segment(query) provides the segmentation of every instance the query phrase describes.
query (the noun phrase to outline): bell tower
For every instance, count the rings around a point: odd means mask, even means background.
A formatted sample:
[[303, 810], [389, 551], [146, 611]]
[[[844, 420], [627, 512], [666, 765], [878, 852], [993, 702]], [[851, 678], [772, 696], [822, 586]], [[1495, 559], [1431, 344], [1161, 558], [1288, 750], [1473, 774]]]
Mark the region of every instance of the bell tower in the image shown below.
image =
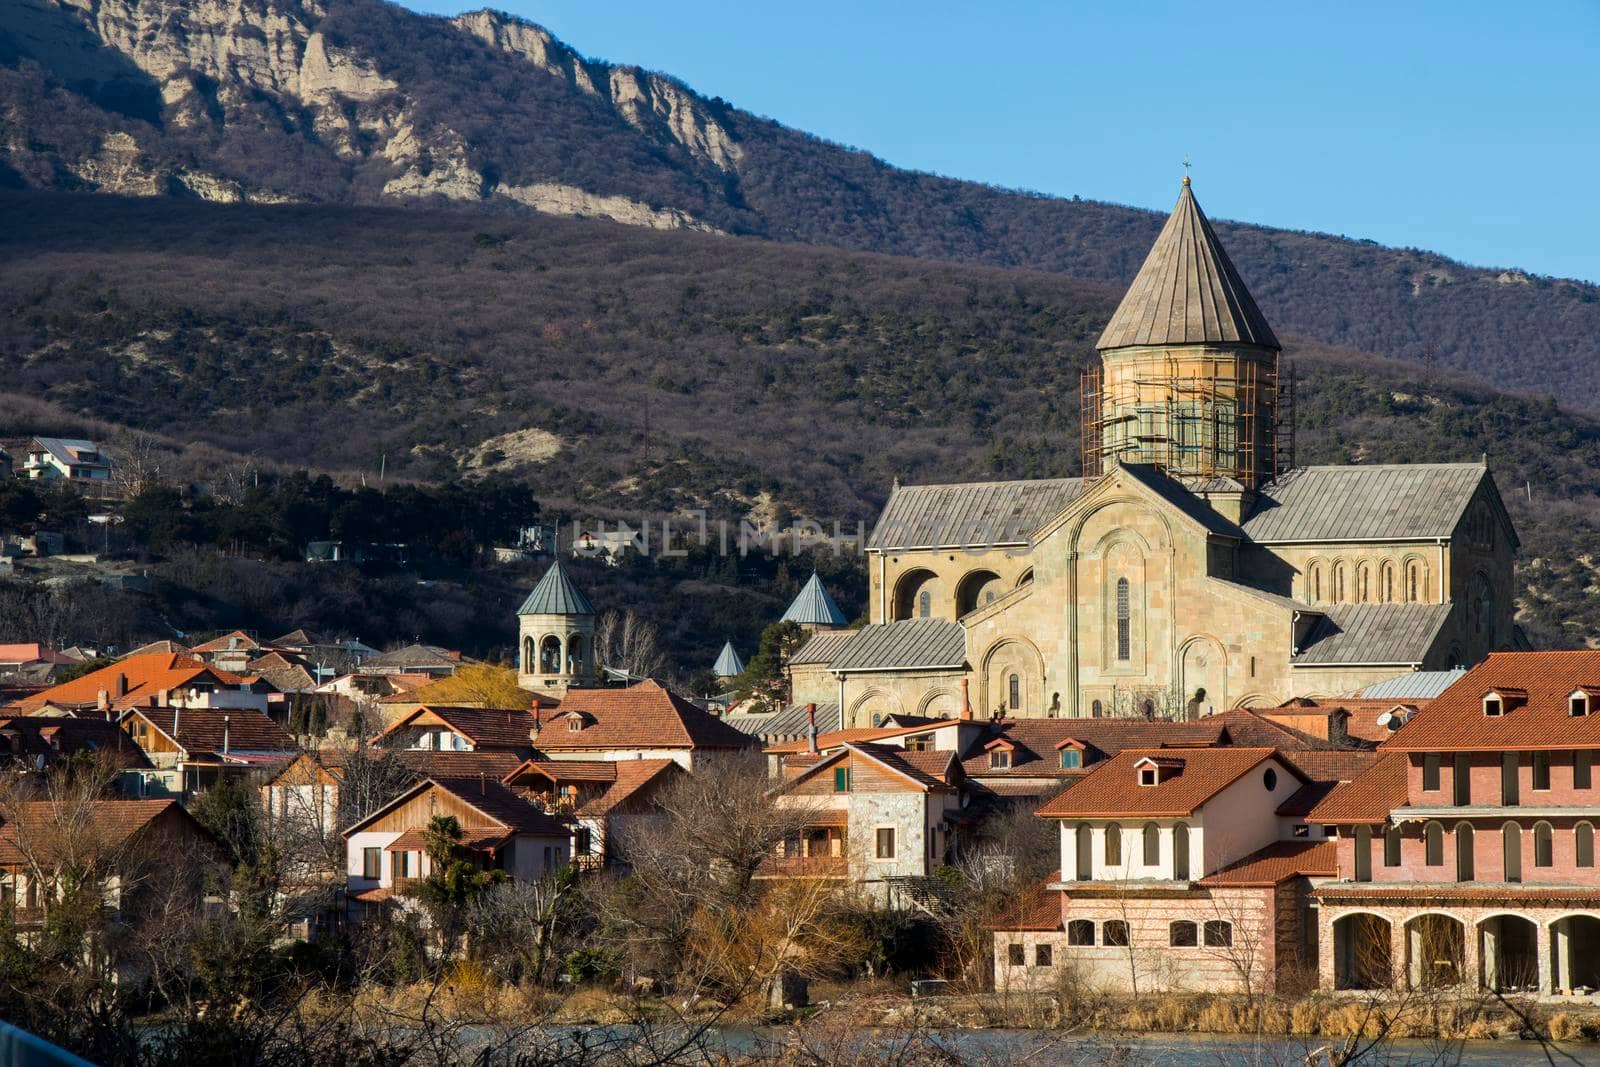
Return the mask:
[[1097, 343], [1102, 366], [1084, 371], [1081, 388], [1082, 459], [1084, 476], [1097, 476], [1114, 463], [1153, 464], [1229, 513], [1247, 509], [1256, 489], [1292, 464], [1292, 416], [1292, 383], [1281, 380], [1279, 364], [1281, 347], [1197, 203], [1185, 175], [1178, 201], [1137, 275]]
[[593, 645], [595, 613], [586, 596], [576, 587], [559, 558], [552, 565], [519, 608], [518, 685], [523, 688], [558, 697], [568, 689], [592, 684], [594, 677]]

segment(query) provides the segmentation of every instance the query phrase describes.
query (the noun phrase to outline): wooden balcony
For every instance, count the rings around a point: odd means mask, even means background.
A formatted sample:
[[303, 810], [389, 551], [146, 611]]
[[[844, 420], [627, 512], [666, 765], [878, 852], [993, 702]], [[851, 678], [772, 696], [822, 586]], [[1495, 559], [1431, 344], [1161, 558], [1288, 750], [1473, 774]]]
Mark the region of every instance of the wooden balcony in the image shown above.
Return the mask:
[[817, 856], [794, 856], [772, 857], [764, 861], [755, 875], [759, 878], [812, 878], [843, 879], [848, 877], [848, 856], [821, 855]]

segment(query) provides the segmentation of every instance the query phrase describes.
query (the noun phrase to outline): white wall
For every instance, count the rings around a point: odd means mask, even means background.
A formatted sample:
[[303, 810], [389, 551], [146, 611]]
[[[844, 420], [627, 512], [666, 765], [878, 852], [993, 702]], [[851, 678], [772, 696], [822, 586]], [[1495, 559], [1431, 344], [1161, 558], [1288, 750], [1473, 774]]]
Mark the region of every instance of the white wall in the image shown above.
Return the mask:
[[398, 831], [363, 831], [350, 835], [347, 839], [347, 863], [346, 870], [349, 891], [356, 892], [381, 886], [392, 887], [392, 866], [393, 854], [384, 851], [380, 852], [380, 877], [376, 881], [363, 877], [363, 850], [370, 847], [384, 849], [402, 834]]
[[[1278, 760], [1268, 759], [1215, 796], [1202, 807], [1202, 815], [1213, 830], [1205, 837], [1204, 870], [1194, 875], [1208, 874], [1280, 839], [1280, 822], [1275, 810], [1299, 789], [1303, 783]], [[1276, 773], [1275, 787], [1270, 791], [1265, 788], [1262, 778], [1269, 767]]]

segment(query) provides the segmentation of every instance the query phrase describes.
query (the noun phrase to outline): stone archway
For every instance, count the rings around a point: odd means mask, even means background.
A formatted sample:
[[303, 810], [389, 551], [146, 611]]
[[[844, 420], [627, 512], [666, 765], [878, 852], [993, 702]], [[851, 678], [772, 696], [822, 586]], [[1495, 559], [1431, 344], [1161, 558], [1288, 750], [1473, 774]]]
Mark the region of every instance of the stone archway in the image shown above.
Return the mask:
[[1439, 913], [1426, 913], [1410, 919], [1405, 925], [1408, 982], [1411, 988], [1421, 990], [1452, 987], [1461, 984], [1464, 978], [1465, 928], [1457, 918]]
[[990, 570], [980, 568], [968, 573], [961, 578], [956, 589], [956, 616], [959, 618], [990, 603], [1007, 592], [1006, 585], [999, 575]]
[[1491, 990], [1505, 992], [1537, 991], [1539, 983], [1538, 942], [1539, 931], [1537, 924], [1521, 916], [1506, 914], [1485, 918], [1478, 924], [1481, 987]]
[[1376, 914], [1361, 912], [1338, 917], [1332, 924], [1334, 955], [1335, 988], [1341, 990], [1377, 990], [1389, 988], [1392, 983], [1392, 929], [1389, 921]]
[[983, 657], [978, 707], [974, 709], [977, 716], [985, 718], [999, 712], [1010, 718], [1043, 715], [1043, 659], [1031, 642], [1019, 637], [1005, 637], [996, 642]]
[[1566, 916], [1550, 924], [1550, 976], [1551, 988], [1556, 991], [1569, 990], [1581, 987], [1600, 988], [1600, 917], [1584, 914]]
[[926, 568], [916, 568], [906, 572], [896, 581], [893, 602], [893, 620], [924, 618], [947, 618], [950, 614], [943, 580], [933, 571]]

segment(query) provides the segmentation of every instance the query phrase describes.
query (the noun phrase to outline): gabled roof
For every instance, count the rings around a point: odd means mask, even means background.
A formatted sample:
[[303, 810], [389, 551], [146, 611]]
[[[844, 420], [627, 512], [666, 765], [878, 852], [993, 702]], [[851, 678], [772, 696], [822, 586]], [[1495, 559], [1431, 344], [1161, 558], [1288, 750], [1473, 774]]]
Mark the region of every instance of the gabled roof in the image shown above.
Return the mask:
[[295, 649], [303, 648], [328, 643], [321, 635], [303, 628], [299, 628], [271, 640], [270, 644], [274, 646]]
[[[97, 468], [109, 468], [111, 465], [106, 454], [91, 441], [80, 439], [70, 439], [37, 437], [31, 442], [49, 453], [64, 465]], [[99, 458], [93, 459], [80, 458], [84, 454], [93, 454]]]
[[1329, 824], [1377, 824], [1387, 820], [1391, 811], [1408, 803], [1408, 758], [1404, 753], [1385, 753], [1368, 769], [1347, 782], [1342, 782], [1312, 807], [1307, 817], [1308, 821]]
[[[484, 821], [507, 832], [562, 837], [568, 836], [568, 830], [559, 820], [545, 813], [492, 776], [459, 778], [439, 777], [423, 778], [398, 796], [342, 831], [346, 838], [395, 809], [403, 806], [433, 788], [441, 789], [484, 817]], [[465, 831], [479, 830], [483, 827], [464, 826]], [[426, 825], [425, 817], [419, 825]]]
[[262, 647], [256, 640], [243, 630], [235, 630], [193, 647], [191, 651], [198, 653], [210, 653], [233, 650], [252, 651]]
[[1202, 878], [1198, 884], [1205, 886], [1263, 887], [1276, 885], [1296, 877], [1335, 877], [1338, 873], [1336, 844], [1332, 841], [1277, 841]]
[[551, 565], [518, 610], [518, 615], [544, 615], [589, 616], [594, 615], [594, 609], [588, 599], [575, 585], [563, 563], [558, 558]]
[[546, 724], [535, 745], [539, 750], [672, 749], [690, 748], [741, 749], [752, 747], [755, 741], [652, 680], [648, 680], [624, 689], [570, 689], [559, 711], [581, 713], [588, 724], [580, 731], [571, 731], [562, 723]]
[[1379, 665], [1402, 666], [1424, 662], [1449, 618], [1452, 608], [1449, 604], [1400, 603], [1326, 604], [1315, 609], [1321, 617], [1315, 622], [1291, 662], [1296, 666], [1351, 665]]
[[444, 648], [418, 643], [366, 658], [361, 665], [362, 672], [384, 669], [399, 669], [410, 668], [419, 669], [447, 667], [453, 669], [461, 665], [460, 655]]
[[530, 749], [533, 745], [530, 735], [537, 721], [531, 711], [519, 710], [423, 705], [402, 716], [380, 733], [375, 740], [396, 736], [399, 732], [416, 725], [419, 718], [431, 716], [437, 718], [452, 730], [481, 747], [508, 749]]
[[780, 621], [793, 622], [805, 625], [846, 626], [849, 621], [822, 583], [815, 570], [810, 578], [791, 603]]
[[[1386, 751], [1487, 751], [1600, 748], [1600, 712], [1572, 717], [1567, 699], [1576, 687], [1600, 684], [1600, 650], [1534, 652], [1493, 652], [1408, 720], [1382, 747]], [[1527, 696], [1507, 703], [1504, 714], [1492, 717], [1483, 715], [1482, 696], [1489, 691], [1523, 690]]]
[[[1068, 818], [1188, 817], [1213, 797], [1277, 754], [1273, 749], [1221, 747], [1188, 749], [1129, 749], [1101, 764], [1077, 783], [1039, 809], [1040, 816]], [[1159, 785], [1140, 785], [1135, 769], [1141, 760], [1162, 761], [1182, 760], [1176, 774], [1162, 774]], [[1285, 759], [1287, 772], [1303, 778]]]
[[1029, 542], [1032, 532], [1066, 509], [1091, 484], [1084, 478], [1060, 478], [1017, 481], [895, 486], [866, 546], [876, 551], [1021, 545]]
[[714, 674], [720, 677], [733, 677], [743, 673], [745, 666], [730, 641], [725, 642], [712, 669]]
[[222, 755], [225, 743], [229, 753], [251, 753], [290, 756], [300, 752], [296, 740], [263, 712], [254, 709], [216, 708], [135, 707], [128, 714], [141, 716], [156, 730], [192, 756], [203, 754]]
[[1489, 470], [1480, 463], [1436, 463], [1430, 464], [1356, 465], [1295, 468], [1263, 486], [1242, 528], [1257, 544], [1450, 538]]
[[1245, 537], [1244, 531], [1201, 498], [1153, 464], [1120, 463], [1116, 465], [1130, 477], [1182, 514], [1212, 533], [1241, 540]]
[[817, 761], [783, 785], [789, 788], [852, 756], [870, 761], [924, 791], [948, 789], [964, 775], [953, 751], [908, 751], [900, 747], [863, 741], [852, 741]]
[[[128, 657], [108, 666], [34, 694], [16, 703], [16, 707], [30, 711], [49, 704], [72, 707], [87, 707], [95, 705], [102, 690], [106, 691], [111, 707], [121, 709], [155, 704], [162, 690], [173, 692], [203, 682], [234, 688], [246, 685], [244, 678], [211, 666], [188, 654], [152, 653]], [[116, 697], [119, 675], [124, 695]]]
[[530, 773], [541, 776], [558, 785], [570, 782], [604, 785], [602, 791], [586, 800], [576, 809], [575, 814], [581, 817], [597, 818], [607, 815], [622, 805], [681, 771], [677, 762], [671, 759], [603, 760], [542, 760], [532, 759], [524, 762], [503, 778], [509, 782]]
[[1242, 343], [1274, 349], [1282, 348], [1245, 286], [1192, 193], [1189, 181], [1185, 176], [1176, 205], [1146, 259], [1095, 346], [1102, 351], [1129, 346], [1213, 343]]
[[829, 662], [829, 670], [839, 673], [866, 671], [924, 669], [961, 669], [965, 666], [966, 630], [960, 623], [934, 619], [912, 619], [868, 625]]
[[47, 761], [81, 752], [105, 754], [113, 766], [124, 769], [150, 767], [144, 752], [115, 723], [103, 718], [35, 717], [26, 716], [8, 717], [0, 716], [0, 763], [10, 760], [28, 760], [32, 757], [44, 756]]
[[[849, 742], [868, 741], [880, 741], [886, 738], [916, 734], [940, 727], [954, 725], [955, 720], [938, 720], [902, 715], [895, 715], [890, 717], [896, 725], [834, 729], [819, 733], [817, 743], [820, 751], [831, 751]], [[806, 738], [767, 746], [764, 751], [769, 754], [797, 754], [806, 752], [809, 743]], [[822, 705], [819, 705], [819, 731], [822, 725], [821, 714]], [[834, 708], [838, 705], [827, 705]]]
[[150, 654], [187, 654], [192, 651], [189, 647], [179, 642], [170, 640], [158, 640], [139, 647], [129, 652], [125, 658], [130, 658]]
[[[162, 819], [171, 819], [183, 824], [199, 839], [209, 839], [210, 834], [174, 799], [103, 799], [93, 802], [86, 829], [99, 848], [121, 848]], [[27, 833], [30, 826], [38, 826], [47, 841], [60, 838], [47, 830], [57, 826], [65, 813], [49, 800], [28, 801], [20, 806], [20, 816], [0, 827], [0, 866], [14, 866], [27, 862], [27, 857], [18, 844], [18, 833]], [[187, 856], [186, 861], [193, 862], [197, 857]]]

